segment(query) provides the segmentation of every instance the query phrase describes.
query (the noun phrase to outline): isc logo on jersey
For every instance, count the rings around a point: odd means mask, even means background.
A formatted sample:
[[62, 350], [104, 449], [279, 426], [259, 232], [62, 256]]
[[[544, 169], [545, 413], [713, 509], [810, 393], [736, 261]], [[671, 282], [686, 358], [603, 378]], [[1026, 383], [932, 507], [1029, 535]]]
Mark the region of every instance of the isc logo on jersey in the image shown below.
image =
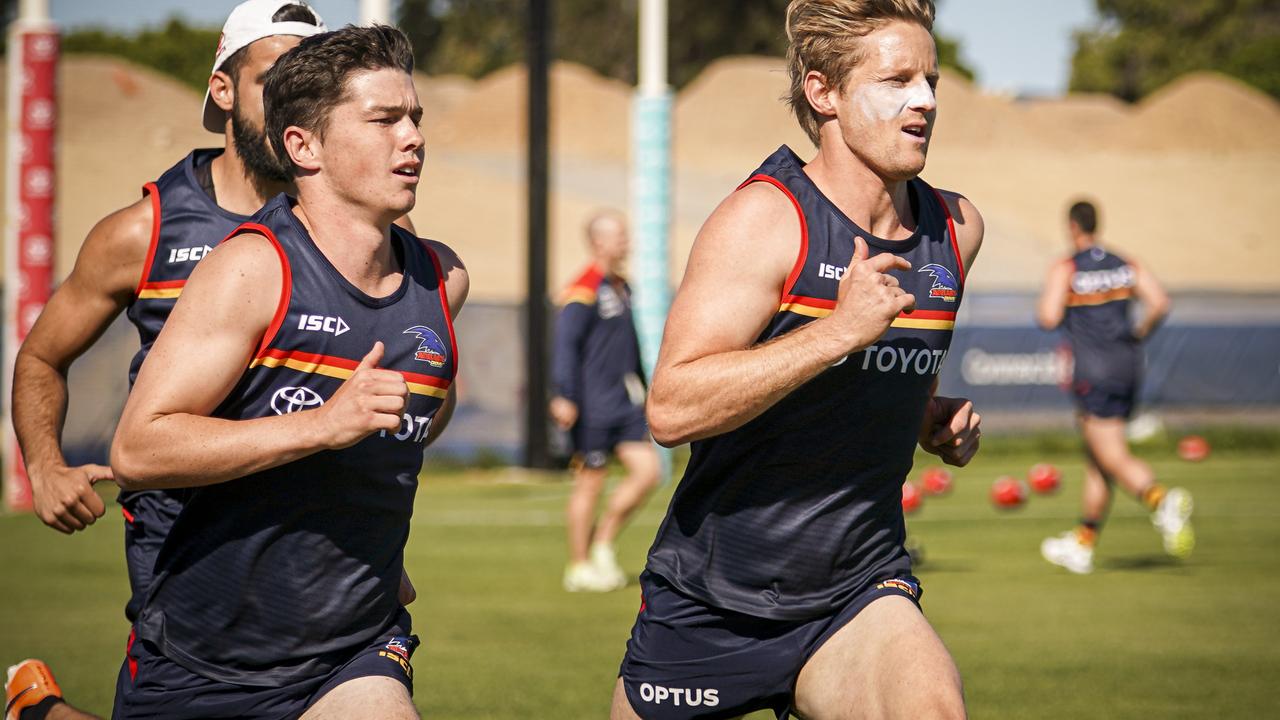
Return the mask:
[[647, 683], [642, 683], [639, 687], [640, 698], [644, 701], [659, 704], [670, 701], [676, 706], [688, 706], [692, 707], [701, 706], [714, 707], [719, 704], [718, 689], [684, 688], [670, 688], [662, 686], [657, 686]]
[[825, 263], [820, 263], [818, 274], [820, 278], [828, 279], [841, 280], [847, 268]]
[[171, 264], [176, 263], [194, 262], [201, 259], [207, 254], [212, 251], [212, 247], [207, 246], [201, 246], [178, 248], [171, 248], [167, 262]]
[[324, 332], [339, 336], [346, 332], [350, 329], [348, 325], [342, 318], [318, 315], [301, 314], [297, 329], [302, 330]]

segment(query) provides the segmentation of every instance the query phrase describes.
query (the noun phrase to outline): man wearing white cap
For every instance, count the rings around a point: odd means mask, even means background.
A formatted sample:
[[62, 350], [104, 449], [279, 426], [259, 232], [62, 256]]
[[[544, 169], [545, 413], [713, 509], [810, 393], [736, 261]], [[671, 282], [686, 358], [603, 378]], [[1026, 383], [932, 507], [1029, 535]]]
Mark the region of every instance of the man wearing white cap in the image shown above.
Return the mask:
[[[13, 384], [13, 420], [32, 484], [36, 513], [44, 523], [66, 534], [87, 528], [106, 512], [93, 484], [114, 479], [109, 468], [99, 465], [68, 466], [59, 446], [67, 402], [67, 373], [71, 364], [96, 341], [122, 310], [139, 330], [141, 344], [129, 367], [131, 385], [197, 262], [274, 195], [291, 188], [287, 174], [269, 148], [263, 129], [262, 76], [280, 56], [304, 38], [327, 30], [319, 15], [301, 0], [247, 0], [234, 8], [223, 26], [203, 107], [203, 127], [225, 137], [225, 148], [194, 150], [153, 182], [146, 184], [138, 201], [105, 217], [89, 232], [70, 275], [55, 292], [18, 353]], [[150, 585], [155, 558], [183, 503], [183, 491], [121, 492], [119, 500], [126, 521], [125, 546], [132, 595], [125, 612], [132, 623]], [[6, 719], [82, 717], [58, 699], [61, 692], [41, 661], [27, 661], [11, 669], [6, 696]], [[411, 600], [412, 590], [406, 583], [401, 598]]]

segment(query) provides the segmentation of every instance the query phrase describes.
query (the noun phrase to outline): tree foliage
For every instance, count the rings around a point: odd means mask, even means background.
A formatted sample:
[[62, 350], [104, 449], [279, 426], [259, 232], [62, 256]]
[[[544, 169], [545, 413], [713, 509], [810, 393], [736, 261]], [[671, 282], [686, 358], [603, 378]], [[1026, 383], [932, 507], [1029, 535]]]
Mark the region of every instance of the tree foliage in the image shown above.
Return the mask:
[[1213, 70], [1232, 75], [1280, 99], [1280, 4], [1272, 0], [1095, 0], [1102, 22], [1098, 28], [1076, 34], [1070, 89], [1074, 91], [1107, 92], [1129, 101], [1137, 100], [1184, 73], [1199, 70]]
[[0, 53], [7, 52], [8, 34], [7, 30], [12, 22], [17, 18], [19, 9], [19, 0], [3, 0], [0, 4], [0, 22], [3, 22], [3, 26], [7, 31], [0, 33]]
[[[398, 23], [415, 44], [418, 67], [431, 74], [455, 73], [477, 77], [524, 58], [524, 34], [528, 0], [401, 0]], [[702, 0], [669, 3], [669, 80], [677, 87], [684, 86], [716, 58], [737, 54], [784, 55], [787, 46], [782, 20], [788, 0]], [[605, 75], [633, 84], [636, 79], [638, 0], [554, 0], [555, 58], [581, 63]], [[961, 63], [956, 42], [938, 38], [939, 61], [972, 78], [972, 72]]]
[[[432, 74], [459, 74], [477, 78], [524, 59], [528, 0], [400, 0], [397, 22], [414, 43], [418, 68]], [[782, 21], [788, 0], [702, 0], [669, 3], [670, 82], [682, 88], [715, 59], [728, 55], [751, 54], [782, 56], [787, 48]], [[602, 74], [630, 83], [636, 82], [638, 0], [554, 0], [554, 57], [588, 66]], [[63, 35], [63, 52], [108, 54], [122, 57], [174, 76], [198, 91], [205, 90], [220, 30], [193, 26], [176, 17], [164, 23], [130, 34], [96, 28], [78, 29]], [[960, 62], [958, 43], [938, 36], [939, 61], [972, 79], [973, 73]], [[16, 0], [2, 0], [6, 9]]]
[[161, 26], [145, 28], [136, 34], [124, 35], [117, 32], [94, 28], [76, 30], [63, 35], [62, 50], [67, 53], [93, 53], [119, 56], [168, 74], [199, 91], [206, 89], [220, 33], [218, 28], [204, 28], [191, 26], [174, 17]]

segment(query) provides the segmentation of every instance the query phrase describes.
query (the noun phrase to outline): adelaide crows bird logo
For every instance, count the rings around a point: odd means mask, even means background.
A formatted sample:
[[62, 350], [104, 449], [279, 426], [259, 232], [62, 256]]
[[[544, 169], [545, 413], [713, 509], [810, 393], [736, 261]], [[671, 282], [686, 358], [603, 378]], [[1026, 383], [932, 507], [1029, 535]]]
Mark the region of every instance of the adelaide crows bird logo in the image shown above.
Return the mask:
[[933, 283], [929, 291], [929, 297], [938, 298], [950, 303], [954, 303], [958, 295], [959, 284], [955, 277], [949, 269], [936, 263], [931, 263], [921, 268], [918, 272], [928, 272], [933, 278]]
[[415, 358], [437, 368], [443, 367], [446, 361], [447, 354], [445, 345], [434, 331], [425, 326], [412, 326], [401, 334], [415, 334], [421, 342], [415, 353]]

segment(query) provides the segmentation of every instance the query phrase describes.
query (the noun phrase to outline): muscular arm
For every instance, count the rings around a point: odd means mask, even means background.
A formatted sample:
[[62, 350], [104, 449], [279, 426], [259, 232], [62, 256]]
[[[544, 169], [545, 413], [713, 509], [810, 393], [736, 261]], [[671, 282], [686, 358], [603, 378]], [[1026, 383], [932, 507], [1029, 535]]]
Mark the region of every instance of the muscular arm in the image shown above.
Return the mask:
[[[966, 398], [935, 396], [939, 381], [935, 378], [926, 407], [918, 442], [922, 449], [939, 457], [948, 464], [959, 466], [967, 465], [979, 448], [981, 417], [975, 410], [972, 402]], [[966, 198], [955, 193], [942, 191], [956, 227], [957, 243], [967, 277], [981, 247], [985, 230], [983, 219], [973, 204]]]
[[1064, 317], [1073, 269], [1073, 264], [1068, 260], [1063, 260], [1055, 264], [1050, 270], [1041, 294], [1037, 304], [1036, 319], [1041, 328], [1047, 331], [1055, 330], [1062, 322]]
[[[446, 278], [446, 293], [448, 298], [451, 320], [456, 320], [464, 305], [469, 291], [469, 276], [465, 267], [458, 256], [447, 245], [434, 241], [425, 241], [434, 249], [441, 264], [441, 268]], [[457, 398], [456, 385], [452, 385], [441, 407], [437, 412], [426, 435], [425, 443], [428, 447], [441, 435], [448, 425], [456, 406]]]
[[1144, 314], [1141, 320], [1135, 328], [1134, 335], [1140, 340], [1146, 339], [1163, 321], [1167, 316], [1171, 307], [1171, 300], [1159, 282], [1145, 266], [1137, 263], [1133, 263], [1136, 275], [1135, 292], [1144, 309]]
[[222, 243], [198, 265], [142, 368], [121, 419], [111, 451], [112, 466], [121, 485], [130, 489], [201, 486], [219, 483], [275, 467], [324, 449], [350, 446], [375, 430], [399, 428], [407, 387], [399, 372], [375, 369], [383, 350], [380, 342], [362, 361], [355, 372], [321, 408], [277, 416], [235, 421], [207, 416], [224, 400], [242, 375], [274, 315], [281, 291], [282, 269], [276, 251], [263, 236], [249, 234]]
[[[892, 267], [907, 267], [906, 261], [887, 253], [868, 260], [855, 258], [841, 282], [835, 311], [771, 342], [752, 344], [777, 311], [783, 285], [799, 249], [800, 223], [790, 202], [773, 186], [758, 182], [734, 193], [716, 209], [696, 238], [686, 272], [669, 315], [646, 409], [652, 435], [661, 444], [670, 446], [731, 431], [754, 419], [786, 395], [845, 356], [875, 342], [901, 310], [915, 302], [882, 272]], [[860, 242], [858, 251], [865, 259], [866, 245]]]
[[966, 277], [970, 273], [980, 251], [985, 233], [985, 223], [975, 205], [967, 198], [955, 192], [942, 190], [941, 194], [946, 203], [956, 230], [956, 238]]
[[72, 363], [92, 345], [130, 301], [138, 283], [149, 247], [152, 222], [151, 201], [146, 198], [105, 218], [89, 231], [72, 272], [52, 296], [18, 352], [14, 369], [12, 409], [14, 427], [32, 485], [36, 513], [43, 522], [63, 532], [79, 531], [105, 513], [105, 508], [91, 486], [94, 481], [112, 479], [109, 469], [99, 466], [68, 467], [60, 447], [67, 404], [67, 374]]

